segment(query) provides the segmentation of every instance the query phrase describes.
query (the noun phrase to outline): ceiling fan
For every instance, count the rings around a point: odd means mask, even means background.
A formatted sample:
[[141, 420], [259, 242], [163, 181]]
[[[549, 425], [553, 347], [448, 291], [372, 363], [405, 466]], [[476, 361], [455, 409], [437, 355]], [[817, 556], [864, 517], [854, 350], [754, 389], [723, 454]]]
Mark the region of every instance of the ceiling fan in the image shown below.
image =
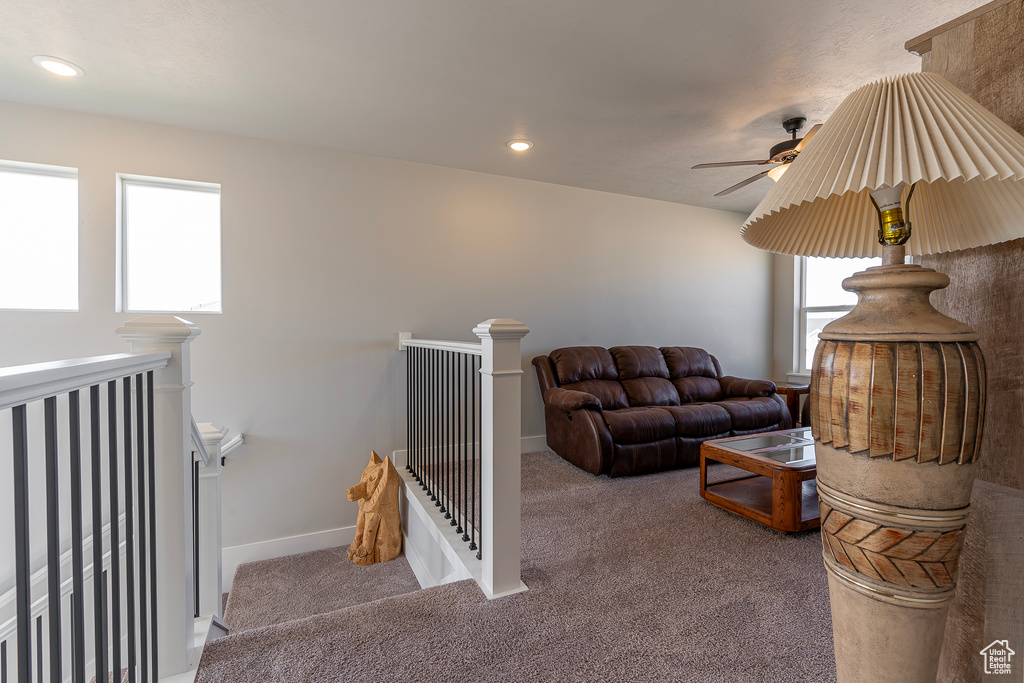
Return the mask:
[[821, 126], [821, 124], [814, 125], [803, 138], [797, 138], [797, 133], [806, 121], [805, 117], [794, 117], [783, 121], [782, 125], [786, 132], [792, 135], [792, 139], [781, 142], [771, 147], [767, 160], [738, 161], [697, 164], [691, 169], [699, 169], [747, 165], [772, 165], [772, 167], [715, 194], [715, 197], [723, 196], [741, 188], [767, 175], [776, 180], [804, 148]]

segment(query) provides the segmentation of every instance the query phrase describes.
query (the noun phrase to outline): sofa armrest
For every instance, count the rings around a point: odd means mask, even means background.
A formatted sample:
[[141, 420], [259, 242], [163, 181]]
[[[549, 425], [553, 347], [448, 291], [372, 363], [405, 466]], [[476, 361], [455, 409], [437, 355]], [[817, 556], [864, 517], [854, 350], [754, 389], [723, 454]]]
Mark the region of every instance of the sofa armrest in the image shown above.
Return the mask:
[[544, 392], [543, 398], [546, 405], [559, 409], [571, 411], [586, 408], [592, 408], [598, 410], [602, 410], [602, 405], [599, 399], [595, 396], [589, 393], [578, 391], [559, 388], [551, 388]]
[[767, 380], [756, 380], [746, 379], [730, 376], [724, 376], [719, 378], [723, 392], [726, 397], [747, 397], [751, 398], [760, 397], [766, 397], [776, 393], [777, 387], [775, 383]]

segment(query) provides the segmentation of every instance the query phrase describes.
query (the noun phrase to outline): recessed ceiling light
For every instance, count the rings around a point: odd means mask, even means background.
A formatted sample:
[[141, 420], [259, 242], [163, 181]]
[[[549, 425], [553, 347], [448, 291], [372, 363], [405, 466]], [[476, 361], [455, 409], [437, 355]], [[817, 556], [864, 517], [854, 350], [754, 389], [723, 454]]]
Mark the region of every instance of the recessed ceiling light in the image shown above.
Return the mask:
[[52, 73], [64, 77], [77, 77], [83, 75], [83, 70], [76, 65], [65, 60], [54, 57], [42, 55], [36, 55], [31, 59], [34, 63]]
[[530, 149], [534, 145], [531, 141], [523, 139], [514, 139], [516, 140], [511, 140], [506, 143], [507, 147], [518, 152], [522, 152]]

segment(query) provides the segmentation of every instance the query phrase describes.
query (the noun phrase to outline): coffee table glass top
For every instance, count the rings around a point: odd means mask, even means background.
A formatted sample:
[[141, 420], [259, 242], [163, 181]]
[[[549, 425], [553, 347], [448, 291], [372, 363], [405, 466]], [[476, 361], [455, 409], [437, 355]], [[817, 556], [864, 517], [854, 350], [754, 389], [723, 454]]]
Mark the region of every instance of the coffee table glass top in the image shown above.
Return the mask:
[[752, 455], [795, 466], [815, 463], [814, 445], [810, 427], [806, 427], [765, 434], [758, 434], [726, 440], [718, 443], [719, 447]]

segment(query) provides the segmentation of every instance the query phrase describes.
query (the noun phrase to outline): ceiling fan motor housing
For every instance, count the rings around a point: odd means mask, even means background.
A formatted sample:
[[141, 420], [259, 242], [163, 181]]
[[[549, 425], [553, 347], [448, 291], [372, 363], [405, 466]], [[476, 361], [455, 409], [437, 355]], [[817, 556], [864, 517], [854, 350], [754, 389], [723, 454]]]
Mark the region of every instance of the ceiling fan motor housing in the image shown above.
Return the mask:
[[796, 138], [791, 140], [787, 140], [773, 146], [770, 151], [770, 160], [774, 163], [786, 163], [791, 161], [796, 158], [797, 154], [794, 150], [803, 138]]

